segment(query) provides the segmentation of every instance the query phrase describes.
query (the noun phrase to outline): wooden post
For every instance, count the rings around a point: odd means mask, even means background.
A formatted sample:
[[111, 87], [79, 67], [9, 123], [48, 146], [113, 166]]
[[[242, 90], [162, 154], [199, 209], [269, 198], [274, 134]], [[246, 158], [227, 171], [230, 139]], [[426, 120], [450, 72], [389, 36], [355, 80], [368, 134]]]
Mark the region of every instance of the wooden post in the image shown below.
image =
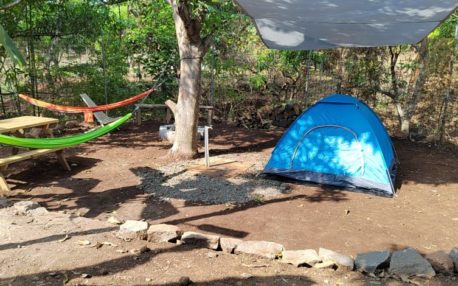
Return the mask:
[[169, 124], [171, 120], [172, 116], [172, 114], [170, 108], [166, 107], [166, 123]]
[[208, 111], [208, 116], [207, 121], [209, 126], [212, 126], [213, 108], [209, 108]]
[[92, 124], [94, 123], [94, 119], [93, 114], [92, 112], [84, 112], [84, 123], [88, 123]]
[[5, 192], [9, 192], [10, 190], [9, 186], [8, 185], [6, 180], [6, 176], [5, 172], [8, 166], [9, 165], [5, 165], [0, 167], [0, 191]]
[[136, 106], [137, 110], [136, 108], [135, 115], [136, 123], [137, 125], [141, 125], [142, 120], [141, 115], [141, 106]]
[[205, 164], [208, 169], [210, 167], [209, 156], [209, 129], [213, 129], [212, 128], [211, 126], [205, 126], [204, 129], [204, 134], [205, 152]]

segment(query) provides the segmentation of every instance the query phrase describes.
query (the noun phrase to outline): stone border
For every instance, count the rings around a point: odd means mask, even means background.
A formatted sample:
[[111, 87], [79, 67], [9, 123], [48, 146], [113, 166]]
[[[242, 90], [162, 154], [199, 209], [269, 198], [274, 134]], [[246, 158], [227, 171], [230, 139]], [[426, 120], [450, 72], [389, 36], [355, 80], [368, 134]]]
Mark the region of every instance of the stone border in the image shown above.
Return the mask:
[[185, 232], [175, 225], [159, 224], [148, 226], [147, 222], [129, 220], [120, 226], [120, 230], [116, 234], [119, 238], [127, 240], [136, 239], [141, 239], [157, 243], [170, 242], [168, 243], [186, 244], [231, 254], [248, 254], [294, 265], [298, 267], [302, 266], [320, 269], [330, 268], [348, 271], [358, 271], [373, 277], [389, 277], [409, 281], [409, 277], [415, 277], [432, 278], [438, 273], [452, 276], [454, 272], [458, 273], [458, 246], [452, 249], [449, 254], [442, 251], [429, 254], [424, 257], [413, 248], [409, 248], [392, 252], [387, 250], [362, 253], [358, 254], [355, 259], [349, 256], [324, 248], [319, 248], [318, 253], [315, 249], [295, 250], [286, 250], [284, 246], [275, 242], [263, 241], [250, 241], [189, 231]]
[[[413, 277], [433, 278], [438, 272], [447, 275], [454, 275], [454, 272], [458, 274], [458, 246], [454, 247], [448, 254], [442, 250], [422, 256], [414, 248], [408, 248], [392, 252], [387, 250], [362, 253], [358, 254], [355, 259], [349, 256], [324, 248], [319, 248], [318, 253], [315, 249], [293, 250], [286, 250], [283, 245], [268, 241], [252, 241], [188, 231], [184, 232], [177, 225], [161, 224], [150, 225], [145, 221], [128, 220], [123, 223], [114, 217], [110, 217], [107, 222], [121, 225], [115, 235], [119, 238], [126, 241], [139, 240], [145, 240], [155, 243], [170, 243], [191, 245], [231, 254], [247, 254], [274, 260], [299, 267], [303, 266], [318, 269], [330, 268], [335, 270], [358, 271], [369, 276], [381, 278], [387, 277], [400, 279], [405, 282], [416, 282], [408, 278]], [[20, 215], [39, 216], [48, 214], [47, 209], [32, 201], [22, 201], [13, 203], [3, 197], [0, 201], [0, 208], [12, 206], [16, 213]], [[140, 249], [138, 253], [145, 252]]]

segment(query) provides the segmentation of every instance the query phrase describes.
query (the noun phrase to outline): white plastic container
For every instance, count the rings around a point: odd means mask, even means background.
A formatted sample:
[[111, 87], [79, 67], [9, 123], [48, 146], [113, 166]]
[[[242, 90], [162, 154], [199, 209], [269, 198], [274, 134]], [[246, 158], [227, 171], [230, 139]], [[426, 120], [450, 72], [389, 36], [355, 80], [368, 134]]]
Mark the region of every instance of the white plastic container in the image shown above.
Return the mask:
[[[174, 124], [170, 124], [168, 125], [161, 125], [159, 128], [159, 135], [162, 140], [166, 140], [172, 143], [173, 143], [175, 134], [175, 126]], [[203, 140], [204, 139], [205, 127], [203, 126], [198, 126], [197, 131], [198, 138], [199, 140]]]

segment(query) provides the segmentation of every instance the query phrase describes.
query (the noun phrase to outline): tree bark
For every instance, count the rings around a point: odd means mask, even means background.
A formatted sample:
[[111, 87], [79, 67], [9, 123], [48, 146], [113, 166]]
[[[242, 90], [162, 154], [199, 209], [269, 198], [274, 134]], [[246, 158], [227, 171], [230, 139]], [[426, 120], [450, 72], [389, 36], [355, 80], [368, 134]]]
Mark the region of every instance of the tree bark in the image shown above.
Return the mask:
[[407, 136], [409, 134], [410, 128], [410, 118], [406, 116], [406, 113], [403, 108], [401, 103], [400, 102], [396, 102], [395, 104], [398, 115], [399, 120], [400, 124], [401, 133], [405, 136]]
[[180, 80], [179, 94], [177, 103], [172, 111], [175, 118], [175, 139], [171, 150], [171, 154], [181, 157], [189, 158], [195, 155], [197, 148], [197, 127], [199, 108], [198, 110], [200, 94], [201, 63], [200, 59], [188, 59], [181, 61], [180, 72], [181, 73]]
[[197, 126], [199, 110], [199, 102], [201, 90], [201, 67], [202, 59], [210, 47], [211, 42], [210, 38], [201, 38], [200, 34], [203, 20], [205, 14], [193, 15], [190, 4], [187, 0], [168, 0], [172, 7], [180, 56], [180, 79], [178, 99], [176, 104], [170, 101], [166, 103], [171, 109], [174, 115], [175, 121], [175, 140], [169, 154], [174, 157], [191, 158], [197, 153]]
[[411, 91], [409, 102], [407, 102], [405, 110], [405, 118], [408, 122], [402, 124], [401, 130], [405, 135], [409, 135], [410, 131], [410, 124], [411, 120], [415, 113], [418, 101], [422, 97], [423, 93], [423, 89], [427, 78], [427, 73], [429, 60], [428, 39], [426, 38], [417, 46], [418, 52], [417, 60], [419, 65], [413, 74], [413, 78], [411, 80], [412, 85], [410, 89]]

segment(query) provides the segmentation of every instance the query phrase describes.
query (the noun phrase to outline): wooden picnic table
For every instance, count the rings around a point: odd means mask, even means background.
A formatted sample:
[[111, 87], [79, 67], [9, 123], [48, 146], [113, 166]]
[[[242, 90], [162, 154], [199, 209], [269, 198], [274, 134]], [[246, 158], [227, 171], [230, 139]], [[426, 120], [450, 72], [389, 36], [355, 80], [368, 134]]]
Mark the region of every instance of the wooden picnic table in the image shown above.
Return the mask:
[[[135, 105], [136, 109], [135, 114], [134, 114], [137, 125], [140, 125], [142, 121], [141, 116], [141, 110], [144, 109], [166, 109], [166, 124], [170, 123], [172, 117], [172, 113], [168, 106], [164, 104], [137, 104]], [[207, 122], [208, 126], [212, 126], [212, 122], [214, 106], [206, 106], [202, 105], [198, 108], [207, 110]]]
[[[8, 133], [19, 137], [25, 135], [25, 129], [35, 128], [39, 128], [42, 133], [50, 137], [53, 137], [51, 126], [58, 123], [58, 119], [54, 118], [29, 116], [22, 116], [20, 117], [0, 120], [0, 133]], [[20, 150], [24, 150], [24, 148], [17, 148], [13, 147], [11, 156], [0, 158], [0, 191], [8, 191], [10, 190], [6, 181], [5, 173], [9, 165], [13, 163], [41, 156], [50, 153], [56, 153], [58, 161], [66, 170], [70, 171], [70, 167], [63, 154], [63, 149], [30, 149], [32, 150], [25, 149], [25, 152], [20, 152]]]

